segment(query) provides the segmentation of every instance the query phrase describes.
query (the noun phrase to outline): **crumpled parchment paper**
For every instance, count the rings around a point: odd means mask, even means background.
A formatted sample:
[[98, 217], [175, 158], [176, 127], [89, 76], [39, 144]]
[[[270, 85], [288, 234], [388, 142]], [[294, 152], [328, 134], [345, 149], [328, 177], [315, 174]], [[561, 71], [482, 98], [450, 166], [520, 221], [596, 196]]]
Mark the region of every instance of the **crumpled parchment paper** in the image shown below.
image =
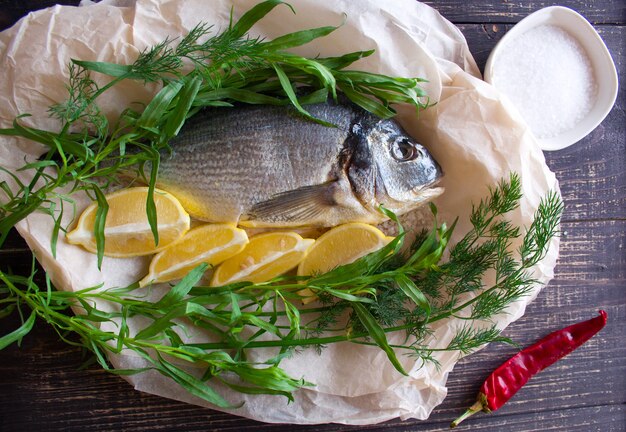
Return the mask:
[[[405, 128], [428, 147], [445, 170], [443, 185], [447, 190], [436, 202], [443, 220], [461, 217], [454, 239], [458, 240], [468, 228], [471, 205], [487, 195], [489, 187], [515, 170], [522, 177], [524, 197], [520, 207], [509, 215], [515, 224], [529, 226], [540, 199], [550, 189], [559, 188], [527, 126], [490, 85], [484, 83], [460, 31], [431, 8], [413, 0], [382, 2], [375, 0], [345, 1], [292, 0], [295, 16], [288, 7], [278, 7], [252, 29], [252, 34], [269, 38], [296, 30], [346, 22], [337, 32], [297, 50], [299, 54], [329, 56], [357, 50], [374, 48], [376, 53], [353, 67], [390, 75], [426, 77], [430, 100], [439, 102], [416, 117], [413, 110], [401, 109], [399, 119]], [[30, 14], [0, 36], [0, 62], [4, 77], [0, 84], [0, 126], [9, 127], [16, 114], [31, 113], [23, 122], [53, 131], [58, 125], [46, 115], [47, 106], [65, 99], [69, 58], [130, 63], [141, 50], [167, 38], [184, 34], [201, 21], [213, 24], [216, 31], [226, 26], [232, 6], [236, 18], [255, 4], [255, 0], [166, 0], [111, 1], [77, 8], [58, 6]], [[296, 391], [295, 403], [287, 404], [285, 398], [273, 396], [248, 396], [225, 392], [232, 402], [246, 401], [244, 406], [231, 413], [267, 422], [372, 424], [397, 417], [425, 419], [445, 397], [447, 376], [461, 356], [457, 353], [438, 353], [439, 369], [430, 363], [422, 367], [406, 356], [400, 357], [411, 376], [404, 377], [397, 373], [380, 349], [346, 343], [331, 345], [320, 354], [308, 349], [281, 363], [290, 375], [315, 383], [316, 387]], [[101, 272], [97, 269], [95, 256], [60, 239], [55, 260], [50, 251], [51, 218], [34, 213], [16, 226], [60, 290], [76, 290], [102, 283], [105, 287], [124, 286], [141, 278], [147, 269], [147, 259], [105, 259]], [[195, 404], [210, 406], [154, 372], [124, 378], [139, 390]], [[147, 101], [157, 88], [128, 81], [101, 97], [100, 104], [112, 117], [132, 102]], [[44, 152], [41, 145], [2, 136], [0, 143], [1, 167], [15, 169]], [[462, 320], [451, 319], [437, 324], [429, 341], [433, 346], [444, 347]], [[545, 284], [552, 276], [558, 253], [558, 240], [554, 239], [548, 256], [535, 269], [535, 276]], [[515, 304], [495, 320], [501, 329], [524, 314], [525, 307], [542, 287], [537, 286], [534, 294]], [[142, 360], [131, 356], [115, 356], [110, 359], [116, 367], [139, 367]], [[75, 196], [79, 213], [90, 201], [84, 196]], [[0, 179], [13, 184], [10, 177], [0, 172]], [[28, 180], [28, 173], [19, 173], [23, 181]], [[64, 218], [69, 223], [70, 210]]]

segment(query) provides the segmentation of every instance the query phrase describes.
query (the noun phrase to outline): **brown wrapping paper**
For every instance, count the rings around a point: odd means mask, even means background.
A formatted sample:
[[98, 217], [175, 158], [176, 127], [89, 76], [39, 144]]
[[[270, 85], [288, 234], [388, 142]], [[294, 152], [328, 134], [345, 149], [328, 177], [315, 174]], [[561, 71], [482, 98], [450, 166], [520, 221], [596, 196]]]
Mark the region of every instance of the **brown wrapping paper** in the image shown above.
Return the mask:
[[[441, 219], [451, 222], [457, 215], [461, 219], [453, 240], [457, 240], [470, 228], [467, 220], [472, 202], [477, 203], [497, 181], [514, 171], [521, 175], [525, 195], [519, 209], [511, 213], [512, 222], [528, 227], [542, 195], [558, 186], [527, 126], [494, 88], [480, 80], [479, 72], [460, 31], [431, 8], [413, 0], [397, 0], [393, 2], [293, 0], [295, 15], [286, 7], [278, 7], [252, 29], [252, 34], [269, 38], [296, 30], [346, 22], [337, 32], [297, 50], [299, 54], [328, 56], [358, 50], [375, 48], [376, 53], [353, 67], [391, 75], [426, 77], [429, 81], [425, 86], [434, 105], [416, 117], [413, 110], [401, 109], [399, 119], [405, 128], [428, 147], [445, 170], [445, 194], [436, 200]], [[5, 76], [0, 85], [0, 125], [7, 128], [16, 115], [28, 112], [34, 116], [23, 120], [44, 130], [58, 127], [45, 113], [49, 105], [66, 97], [67, 66], [71, 58], [130, 63], [141, 50], [170, 37], [180, 36], [201, 21], [213, 24], [216, 31], [226, 26], [232, 5], [236, 18], [257, 2], [250, 0], [224, 1], [141, 0], [103, 3], [76, 8], [59, 6], [31, 14], [0, 35], [0, 63]], [[425, 419], [445, 397], [447, 376], [461, 356], [455, 352], [438, 353], [439, 366], [416, 364], [410, 357], [400, 356], [411, 376], [404, 377], [397, 373], [382, 351], [369, 347], [346, 343], [331, 345], [319, 355], [313, 350], [304, 350], [281, 364], [292, 376], [316, 383], [315, 387], [295, 392], [295, 403], [287, 404], [284, 398], [272, 396], [247, 396], [223, 391], [232, 402], [246, 402], [232, 413], [266, 422], [371, 424], [397, 417]], [[60, 290], [76, 290], [102, 283], [106, 287], [123, 286], [136, 281], [147, 272], [146, 258], [124, 259], [105, 258], [101, 272], [97, 269], [95, 256], [60, 239], [56, 259], [51, 254], [50, 237], [53, 224], [49, 216], [34, 213], [16, 226]], [[155, 372], [125, 377], [138, 390], [200, 405], [210, 406]], [[131, 102], [146, 101], [158, 89], [127, 82], [108, 93], [99, 101], [106, 112], [114, 116]], [[0, 160], [3, 167], [13, 170], [43, 153], [40, 144], [0, 136]], [[438, 323], [429, 339], [433, 347], [445, 347], [463, 320], [449, 319]], [[558, 254], [558, 239], [553, 240], [548, 256], [534, 270], [536, 278], [546, 284], [551, 279]], [[516, 303], [494, 321], [502, 328], [523, 315], [525, 307], [542, 287], [537, 285], [534, 294]], [[140, 367], [143, 362], [130, 354], [110, 357], [116, 367]], [[87, 196], [75, 195], [78, 213], [89, 203]], [[0, 172], [0, 179], [12, 184], [12, 179]], [[200, 331], [191, 337], [202, 341], [205, 337]], [[22, 173], [22, 180], [28, 180], [28, 173]], [[64, 218], [70, 223], [70, 210]]]

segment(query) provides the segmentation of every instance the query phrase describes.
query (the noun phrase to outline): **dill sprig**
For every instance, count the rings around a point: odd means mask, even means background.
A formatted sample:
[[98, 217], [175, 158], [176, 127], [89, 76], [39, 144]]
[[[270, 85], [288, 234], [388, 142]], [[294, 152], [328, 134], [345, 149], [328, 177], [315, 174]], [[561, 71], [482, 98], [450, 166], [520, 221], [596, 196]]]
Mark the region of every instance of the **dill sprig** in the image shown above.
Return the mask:
[[[320, 350], [332, 343], [356, 343], [376, 346], [383, 350], [399, 373], [406, 374], [397, 356], [403, 353], [415, 357], [416, 361], [437, 363], [437, 352], [450, 351], [466, 354], [490, 342], [511, 343], [490, 320], [528, 292], [537, 283], [530, 273], [531, 267], [545, 256], [551, 239], [556, 235], [562, 207], [561, 200], [552, 192], [541, 202], [530, 227], [522, 234], [522, 227], [514, 227], [505, 219], [508, 212], [516, 208], [521, 198], [520, 178], [513, 173], [508, 181], [501, 181], [471, 213], [472, 229], [450, 249], [450, 259], [440, 262], [454, 228], [436, 220], [431, 230], [422, 234], [407, 250], [404, 246], [404, 230], [385, 247], [354, 262], [312, 277], [284, 276], [265, 283], [242, 282], [220, 287], [206, 287], [196, 285], [207, 268], [202, 264], [155, 302], [149, 298], [149, 288], [141, 290], [134, 286], [104, 289], [97, 287], [74, 292], [55, 291], [48, 284], [42, 290], [30, 278], [0, 273], [0, 317], [17, 309], [22, 317], [22, 327], [0, 338], [0, 348], [19, 341], [29, 332], [38, 317], [55, 327], [63, 341], [90, 349], [101, 367], [118, 374], [134, 374], [155, 369], [193, 394], [221, 407], [237, 406], [238, 401], [229, 401], [213, 387], [215, 382], [242, 393], [282, 395], [292, 400], [294, 391], [309, 384], [304, 377], [291, 377], [279, 366], [283, 359], [307, 348]], [[431, 324], [452, 317], [465, 320], [445, 347], [428, 345]], [[145, 367], [132, 370], [113, 370], [108, 362], [106, 353], [135, 353], [145, 360]], [[317, 307], [302, 307], [300, 292], [305, 286], [321, 300]], [[185, 340], [191, 325], [203, 330], [212, 341], [201, 343]], [[260, 348], [276, 348], [276, 353], [265, 359], [250, 363], [248, 352]], [[127, 320], [138, 316], [147, 324], [130, 332]], [[483, 286], [483, 277], [490, 272], [496, 273], [493, 285]], [[97, 309], [98, 300], [116, 306], [112, 312]], [[389, 343], [389, 333], [405, 335], [402, 343]], [[517, 251], [512, 246], [514, 238], [522, 241]], [[83, 311], [74, 316], [70, 308]], [[476, 263], [478, 270], [469, 266], [470, 261]], [[383, 209], [393, 219], [393, 214]]]

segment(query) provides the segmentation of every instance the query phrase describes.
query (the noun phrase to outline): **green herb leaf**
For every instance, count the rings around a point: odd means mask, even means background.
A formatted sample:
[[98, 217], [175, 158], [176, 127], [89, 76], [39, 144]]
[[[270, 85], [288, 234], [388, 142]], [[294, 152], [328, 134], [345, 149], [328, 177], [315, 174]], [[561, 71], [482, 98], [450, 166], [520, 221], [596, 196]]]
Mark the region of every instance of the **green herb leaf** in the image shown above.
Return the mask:
[[181, 102], [176, 105], [175, 110], [171, 113], [164, 126], [164, 134], [167, 140], [177, 135], [184, 124], [190, 109], [199, 91], [202, 81], [199, 77], [193, 77], [188, 80], [183, 81], [184, 85], [177, 95]]
[[98, 206], [96, 213], [94, 225], [94, 235], [96, 242], [98, 267], [100, 270], [104, 254], [105, 244], [105, 229], [106, 219], [109, 207], [108, 203], [104, 194], [99, 187], [94, 185], [93, 192], [95, 193]]
[[158, 92], [147, 106], [140, 117], [137, 122], [137, 127], [145, 128], [145, 129], [150, 130], [159, 124], [160, 120], [165, 117], [173, 101], [179, 94], [184, 87], [184, 81], [171, 81], [162, 89]]
[[202, 263], [189, 272], [182, 280], [175, 285], [155, 304], [155, 308], [160, 309], [164, 309], [180, 302], [198, 282], [202, 277], [208, 268], [207, 263]]
[[19, 345], [23, 337], [29, 333], [33, 327], [36, 317], [36, 313], [33, 311], [29, 316], [27, 320], [17, 329], [1, 337], [0, 338], [0, 350], [1, 350], [15, 342]]
[[339, 27], [329, 26], [325, 26], [318, 28], [300, 31], [288, 34], [269, 41], [262, 44], [263, 48], [269, 51], [278, 51], [300, 46], [301, 46], [314, 40], [327, 35], [334, 31]]
[[239, 18], [236, 24], [229, 29], [229, 33], [234, 37], [242, 37], [249, 31], [251, 27], [259, 21], [272, 10], [277, 6], [284, 3], [287, 6], [295, 13], [294, 9], [290, 5], [278, 0], [266, 0], [256, 5]]
[[203, 382], [175, 365], [160, 357], [159, 358], [157, 369], [162, 374], [171, 378], [184, 388], [191, 394], [209, 402], [219, 407], [232, 409], [242, 405], [235, 405], [230, 403]]
[[386, 354], [393, 366], [403, 375], [408, 376], [408, 375], [401, 364], [398, 360], [394, 350], [391, 347], [388, 342], [384, 330], [367, 309], [359, 303], [353, 303], [352, 307], [359, 319], [361, 323], [365, 328], [372, 339]]
[[405, 275], [399, 275], [396, 279], [396, 283], [398, 287], [405, 293], [407, 297], [411, 299], [418, 307], [422, 309], [427, 316], [431, 314], [431, 309], [429, 301], [419, 288]]
[[281, 85], [285, 93], [288, 97], [291, 102], [294, 106], [302, 115], [311, 120], [319, 123], [329, 127], [333, 127], [333, 125], [329, 123], [315, 118], [302, 107], [297, 97], [290, 81], [287, 75], [284, 71], [278, 64], [274, 64], [273, 66], [278, 78]]
[[80, 66], [87, 70], [101, 73], [109, 76], [116, 77], [125, 77], [129, 75], [133, 70], [132, 65], [124, 65], [113, 63], [88, 61], [76, 59], [72, 59], [72, 63]]

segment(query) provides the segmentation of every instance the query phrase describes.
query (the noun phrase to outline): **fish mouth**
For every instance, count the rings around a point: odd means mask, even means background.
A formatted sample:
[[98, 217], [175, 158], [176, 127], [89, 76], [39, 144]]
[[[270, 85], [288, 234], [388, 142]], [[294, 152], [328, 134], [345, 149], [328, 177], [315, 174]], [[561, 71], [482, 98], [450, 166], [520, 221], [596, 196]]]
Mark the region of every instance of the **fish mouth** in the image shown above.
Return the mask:
[[431, 200], [439, 196], [444, 192], [445, 188], [441, 186], [437, 186], [441, 180], [441, 176], [432, 181], [427, 184], [418, 186], [411, 190], [411, 194], [415, 197], [415, 201], [422, 202]]
[[406, 213], [420, 207], [429, 202], [442, 195], [444, 191], [444, 187], [435, 185], [440, 182], [438, 178], [428, 184], [415, 187], [404, 194], [403, 199], [395, 199], [388, 196], [385, 203], [388, 209], [399, 215]]
[[426, 183], [420, 184], [411, 189], [411, 192], [418, 193], [422, 192], [430, 188], [434, 187], [440, 183], [443, 177], [443, 176], [440, 169], [437, 169], [437, 175], [434, 176], [428, 181]]

